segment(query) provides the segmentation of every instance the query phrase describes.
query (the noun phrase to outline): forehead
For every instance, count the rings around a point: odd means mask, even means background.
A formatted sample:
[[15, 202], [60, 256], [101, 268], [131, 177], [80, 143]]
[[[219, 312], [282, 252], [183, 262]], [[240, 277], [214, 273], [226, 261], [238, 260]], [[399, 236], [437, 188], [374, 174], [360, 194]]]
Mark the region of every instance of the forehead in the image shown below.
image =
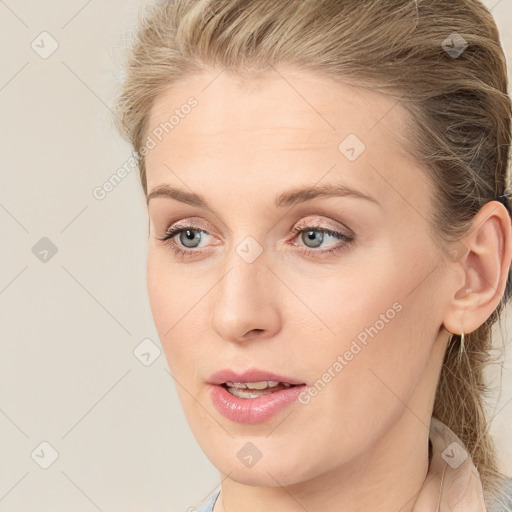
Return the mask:
[[[407, 113], [396, 100], [373, 91], [295, 70], [278, 70], [255, 79], [235, 77], [221, 72], [199, 75], [169, 89], [159, 96], [152, 109], [148, 126], [148, 136], [166, 124], [174, 112], [177, 123], [162, 133], [162, 138], [146, 157], [148, 191], [163, 183], [181, 184], [176, 175], [183, 176], [192, 187], [199, 186], [201, 174], [204, 182], [206, 168], [214, 171], [215, 179], [208, 182], [214, 187], [216, 183], [233, 184], [233, 174], [242, 175], [251, 189], [272, 182], [273, 192], [287, 184], [308, 181], [316, 182], [334, 165], [336, 177], [343, 177], [347, 183], [362, 185], [373, 195], [390, 195], [390, 186], [412, 195], [420, 187], [418, 205], [423, 199], [426, 183], [420, 172], [412, 170], [417, 167], [400, 144], [405, 140]], [[355, 161], [347, 157], [347, 145], [362, 153]], [[179, 111], [193, 97], [197, 105]]]
[[149, 125], [150, 130], [169, 118], [169, 114], [184, 105], [190, 97], [196, 98], [198, 103], [188, 117], [192, 118], [201, 117], [201, 124], [181, 123], [180, 129], [169, 133], [171, 137], [193, 125], [196, 134], [221, 133], [223, 128], [233, 129], [242, 128], [253, 131], [268, 129], [274, 127], [299, 129], [303, 131], [339, 131], [338, 137], [346, 128], [362, 133], [369, 131], [382, 122], [386, 125], [403, 123], [406, 113], [395, 99], [365, 88], [357, 87], [325, 77], [316, 76], [305, 71], [285, 68], [253, 78], [245, 76], [241, 77], [223, 72], [196, 75], [164, 92], [157, 97], [150, 114]]

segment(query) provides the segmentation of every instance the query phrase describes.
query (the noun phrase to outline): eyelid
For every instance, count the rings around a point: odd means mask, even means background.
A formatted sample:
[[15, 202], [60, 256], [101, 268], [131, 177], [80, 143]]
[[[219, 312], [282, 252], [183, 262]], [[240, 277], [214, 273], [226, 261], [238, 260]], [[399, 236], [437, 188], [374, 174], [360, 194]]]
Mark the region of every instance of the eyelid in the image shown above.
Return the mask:
[[194, 226], [194, 229], [206, 231], [210, 235], [212, 235], [212, 231], [208, 225], [200, 220], [200, 218], [196, 217], [188, 217], [181, 220], [175, 221], [171, 221], [168, 225], [164, 230], [164, 234], [167, 234], [171, 229], [174, 230], [181, 228], [185, 229]]
[[355, 236], [352, 230], [345, 225], [337, 222], [333, 223], [330, 219], [326, 219], [322, 216], [317, 215], [315, 216], [311, 216], [301, 220], [294, 224], [294, 228], [291, 229], [295, 231], [295, 228], [310, 228], [313, 224], [319, 229], [329, 229], [332, 231], [342, 231], [347, 236]]
[[[292, 224], [288, 231], [296, 233], [299, 227], [305, 229], [310, 228], [313, 226], [318, 229], [329, 229], [332, 231], [341, 231], [348, 237], [355, 236], [354, 232], [345, 225], [326, 218], [322, 215], [315, 214], [307, 216]], [[207, 225], [198, 217], [193, 216], [177, 221], [171, 221], [164, 231], [164, 237], [172, 229], [173, 231], [182, 228], [189, 228], [193, 226], [196, 229], [206, 231], [208, 235], [222, 239], [222, 237], [217, 234], [214, 235]]]

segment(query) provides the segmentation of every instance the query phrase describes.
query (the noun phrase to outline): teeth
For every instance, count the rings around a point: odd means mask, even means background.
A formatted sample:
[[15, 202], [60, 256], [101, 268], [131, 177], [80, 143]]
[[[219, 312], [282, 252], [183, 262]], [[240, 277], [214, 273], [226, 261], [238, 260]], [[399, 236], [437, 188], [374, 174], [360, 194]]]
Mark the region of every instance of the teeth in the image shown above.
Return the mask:
[[258, 398], [265, 395], [273, 393], [270, 389], [264, 390], [254, 390], [235, 388], [228, 388], [229, 393], [240, 398], [250, 398], [248, 399]]
[[240, 383], [228, 381], [228, 382], [225, 383], [226, 386], [231, 387], [242, 388], [246, 388], [246, 385], [242, 383]]
[[275, 387], [280, 383], [277, 381], [262, 381], [258, 382], [246, 383], [247, 387], [250, 389], [259, 389], [257, 390], [265, 389], [269, 387]]
[[228, 392], [233, 395], [242, 398], [258, 398], [262, 396], [274, 393], [276, 388], [283, 389], [291, 388], [292, 384], [275, 381], [244, 382], [237, 382], [228, 381], [224, 384]]
[[[279, 381], [269, 381], [249, 382], [245, 383], [239, 382], [233, 382], [229, 381], [225, 383], [228, 387], [232, 388], [247, 389], [261, 390], [272, 387], [275, 387], [279, 385]], [[289, 388], [291, 384], [282, 384]]]

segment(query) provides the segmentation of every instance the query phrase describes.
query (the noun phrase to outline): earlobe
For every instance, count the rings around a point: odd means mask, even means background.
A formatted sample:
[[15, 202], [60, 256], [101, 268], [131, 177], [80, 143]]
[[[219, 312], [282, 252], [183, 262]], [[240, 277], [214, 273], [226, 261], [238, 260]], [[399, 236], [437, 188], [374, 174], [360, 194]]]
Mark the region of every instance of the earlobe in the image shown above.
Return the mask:
[[461, 241], [469, 250], [458, 260], [450, 263], [461, 276], [455, 281], [464, 283], [455, 287], [453, 291], [453, 297], [445, 314], [443, 325], [448, 331], [456, 334], [473, 332], [485, 322], [496, 308], [502, 299], [509, 274], [512, 256], [512, 231], [509, 213], [502, 204], [496, 201], [490, 201], [483, 206], [473, 220], [471, 232]]

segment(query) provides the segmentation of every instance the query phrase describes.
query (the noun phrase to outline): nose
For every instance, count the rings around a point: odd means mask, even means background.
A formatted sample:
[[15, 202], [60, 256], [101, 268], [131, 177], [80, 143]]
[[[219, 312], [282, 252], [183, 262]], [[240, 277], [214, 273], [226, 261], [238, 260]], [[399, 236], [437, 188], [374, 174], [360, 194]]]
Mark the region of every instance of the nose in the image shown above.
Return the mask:
[[217, 286], [212, 298], [212, 309], [210, 319], [210, 324], [213, 331], [223, 340], [239, 343], [259, 339], [267, 339], [272, 337], [279, 331], [281, 324], [279, 301], [280, 294], [278, 289], [279, 283], [268, 265], [269, 261], [264, 251], [252, 261], [243, 250], [243, 246], [234, 249], [227, 260], [223, 276]]

